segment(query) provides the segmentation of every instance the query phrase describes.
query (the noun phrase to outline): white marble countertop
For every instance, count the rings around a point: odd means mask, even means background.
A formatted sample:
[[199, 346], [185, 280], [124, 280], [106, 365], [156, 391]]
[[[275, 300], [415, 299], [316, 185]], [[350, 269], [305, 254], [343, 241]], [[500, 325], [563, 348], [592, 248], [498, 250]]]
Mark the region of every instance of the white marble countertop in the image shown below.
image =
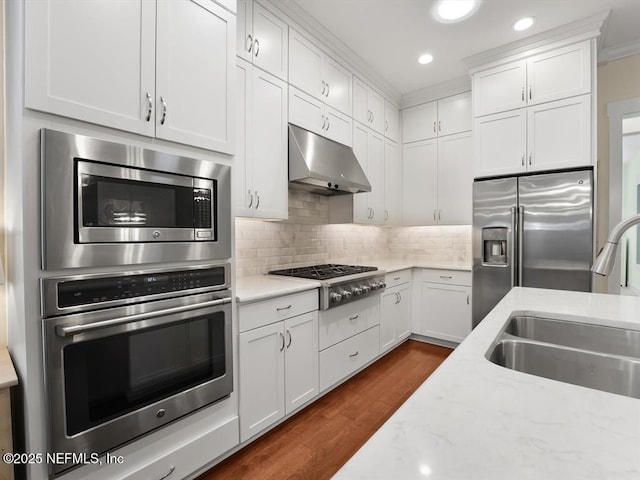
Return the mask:
[[14, 386], [18, 384], [18, 379], [11, 359], [7, 347], [0, 347], [0, 390]]
[[333, 478], [342, 480], [365, 479], [456, 479], [490, 480], [563, 479], [636, 480], [640, 478], [640, 400], [551, 380], [497, 366], [486, 359], [485, 354], [513, 311], [531, 312], [572, 317], [577, 320], [614, 326], [624, 326], [640, 330], [640, 298], [515, 287], [450, 356]]
[[[298, 278], [269, 275], [257, 275], [255, 276], [239, 277], [236, 282], [236, 302], [241, 303], [248, 303], [313, 289], [321, 286], [319, 281]], [[471, 271], [471, 265], [463, 262], [454, 263], [448, 262], [432, 262], [416, 259], [397, 259], [387, 258], [385, 259], [376, 259], [357, 263], [362, 265], [375, 266], [386, 272], [392, 272], [412, 268], [426, 268]]]

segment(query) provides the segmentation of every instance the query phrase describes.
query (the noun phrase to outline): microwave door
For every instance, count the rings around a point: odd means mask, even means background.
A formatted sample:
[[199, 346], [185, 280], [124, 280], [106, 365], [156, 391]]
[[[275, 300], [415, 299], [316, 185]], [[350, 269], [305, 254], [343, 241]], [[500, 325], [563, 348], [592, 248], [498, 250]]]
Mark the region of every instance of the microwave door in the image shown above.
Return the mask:
[[[77, 209], [75, 222], [78, 243], [167, 242], [195, 241], [194, 220], [194, 187], [192, 178], [121, 166], [107, 165], [78, 159], [76, 170], [76, 193]], [[209, 219], [209, 232], [211, 223]]]

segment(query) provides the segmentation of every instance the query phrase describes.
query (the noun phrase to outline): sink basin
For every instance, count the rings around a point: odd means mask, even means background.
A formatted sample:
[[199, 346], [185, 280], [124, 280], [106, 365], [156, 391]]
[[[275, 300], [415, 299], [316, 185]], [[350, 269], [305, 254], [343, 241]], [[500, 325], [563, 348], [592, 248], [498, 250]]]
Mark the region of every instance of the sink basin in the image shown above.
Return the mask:
[[516, 315], [511, 317], [504, 332], [522, 338], [598, 352], [640, 358], [640, 331], [558, 320], [532, 316], [524, 316]]
[[501, 339], [489, 354], [489, 360], [498, 365], [518, 371], [563, 382], [640, 399], [640, 359], [629, 358], [548, 344], [516, 339]]

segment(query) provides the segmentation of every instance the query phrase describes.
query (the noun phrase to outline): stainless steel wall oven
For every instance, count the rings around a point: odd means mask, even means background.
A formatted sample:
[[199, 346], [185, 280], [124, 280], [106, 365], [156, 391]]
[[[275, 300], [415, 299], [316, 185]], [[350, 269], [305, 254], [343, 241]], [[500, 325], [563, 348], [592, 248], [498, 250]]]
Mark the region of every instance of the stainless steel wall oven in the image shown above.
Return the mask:
[[193, 261], [231, 258], [230, 168], [210, 161], [178, 156], [77, 135], [43, 129], [41, 133], [42, 183], [42, 224], [43, 240], [42, 269], [124, 265], [176, 261]]
[[[49, 407], [50, 452], [95, 453], [104, 452], [229, 395], [233, 388], [232, 353], [231, 294], [229, 287], [229, 264], [223, 264], [170, 270], [136, 271], [119, 274], [81, 275], [42, 279], [42, 301], [46, 388]], [[53, 465], [52, 473], [57, 474], [74, 465]]]

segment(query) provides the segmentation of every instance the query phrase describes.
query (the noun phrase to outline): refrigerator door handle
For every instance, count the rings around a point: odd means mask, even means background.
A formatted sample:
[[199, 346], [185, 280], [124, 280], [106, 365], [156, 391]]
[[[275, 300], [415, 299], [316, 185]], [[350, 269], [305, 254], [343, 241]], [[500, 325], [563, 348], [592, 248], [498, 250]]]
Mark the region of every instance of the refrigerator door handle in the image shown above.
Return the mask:
[[516, 286], [516, 252], [515, 243], [517, 236], [517, 209], [515, 206], [510, 208], [511, 214], [511, 238], [509, 242], [510, 246], [510, 254], [509, 252], [510, 262], [511, 286], [512, 287]]
[[517, 231], [518, 241], [518, 285], [523, 287], [523, 275], [524, 243], [524, 207], [520, 206], [518, 209], [518, 227]]

